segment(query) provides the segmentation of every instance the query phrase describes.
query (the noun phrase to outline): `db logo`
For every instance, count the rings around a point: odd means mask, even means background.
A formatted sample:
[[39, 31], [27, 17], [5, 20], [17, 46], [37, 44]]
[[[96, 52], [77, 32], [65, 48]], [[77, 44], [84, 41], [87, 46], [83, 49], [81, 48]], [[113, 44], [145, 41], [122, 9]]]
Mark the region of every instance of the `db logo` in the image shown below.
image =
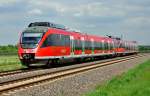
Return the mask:
[[66, 49], [62, 49], [61, 52], [62, 53], [66, 53]]
[[28, 50], [24, 50], [24, 53], [29, 53], [29, 51]]

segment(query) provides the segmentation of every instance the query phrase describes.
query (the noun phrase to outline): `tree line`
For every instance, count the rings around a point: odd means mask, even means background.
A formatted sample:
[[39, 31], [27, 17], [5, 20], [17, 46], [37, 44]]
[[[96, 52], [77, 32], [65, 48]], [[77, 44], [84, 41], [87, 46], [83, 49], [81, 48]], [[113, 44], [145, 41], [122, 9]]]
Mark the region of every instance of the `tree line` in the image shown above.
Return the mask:
[[0, 55], [17, 55], [17, 45], [7, 45], [3, 46], [5, 45], [1, 46], [0, 44]]
[[150, 45], [140, 45], [139, 47], [139, 51], [142, 52], [150, 52]]
[[[17, 55], [17, 49], [18, 51], [17, 45], [9, 45], [1, 46], [0, 44], [0, 55]], [[150, 44], [149, 46], [147, 45], [148, 46], [140, 45], [139, 47], [139, 51], [142, 52], [150, 52]]]

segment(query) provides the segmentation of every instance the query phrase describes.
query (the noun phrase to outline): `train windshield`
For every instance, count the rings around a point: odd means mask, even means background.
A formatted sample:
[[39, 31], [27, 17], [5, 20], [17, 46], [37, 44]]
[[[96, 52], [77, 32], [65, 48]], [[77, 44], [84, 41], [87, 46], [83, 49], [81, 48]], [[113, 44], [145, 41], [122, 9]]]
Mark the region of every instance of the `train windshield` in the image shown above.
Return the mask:
[[22, 35], [21, 43], [23, 46], [23, 48], [35, 48], [41, 39], [43, 35], [43, 33], [34, 33], [24, 32]]

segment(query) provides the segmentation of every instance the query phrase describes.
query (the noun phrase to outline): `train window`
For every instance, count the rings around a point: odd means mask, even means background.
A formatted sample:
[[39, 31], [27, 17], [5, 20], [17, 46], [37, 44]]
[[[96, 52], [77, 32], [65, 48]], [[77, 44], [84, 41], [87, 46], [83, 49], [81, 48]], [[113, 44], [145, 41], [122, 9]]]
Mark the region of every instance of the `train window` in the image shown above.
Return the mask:
[[85, 41], [85, 48], [87, 51], [89, 44], [88, 46], [88, 41]]
[[113, 44], [111, 42], [110, 44], [110, 50], [114, 49], [113, 48]]
[[81, 40], [74, 40], [75, 46], [75, 50], [82, 50], [82, 44]]
[[31, 23], [27, 26], [29, 27], [42, 26], [54, 28], [61, 29], [65, 30], [66, 28], [64, 25], [51, 23], [52, 22], [33, 22], [35, 23]]
[[117, 42], [115, 40], [114, 44], [114, 48], [115, 48], [119, 47], [117, 46]]
[[92, 42], [90, 41], [85, 41], [85, 49], [88, 50], [92, 50]]
[[94, 42], [95, 44], [95, 50], [99, 50], [100, 49], [100, 45], [99, 42]]
[[97, 44], [96, 43], [98, 42], [94, 42], [94, 46], [93, 46], [96, 51], [97, 48]]
[[88, 41], [89, 44], [88, 49], [91, 50], [92, 50], [92, 42], [90, 41]]
[[105, 49], [104, 45], [104, 41], [102, 41], [102, 50], [104, 50]]
[[95, 42], [95, 50], [98, 50], [98, 42]]
[[106, 43], [104, 41], [104, 50], [106, 50]]
[[107, 41], [106, 43], [105, 41], [104, 46], [105, 50], [108, 50], [109, 48]]
[[109, 47], [109, 50], [111, 50], [111, 45], [112, 47], [111, 43], [108, 43]]
[[99, 50], [103, 50], [103, 46], [101, 41], [99, 44]]
[[111, 43], [109, 43], [109, 50], [112, 50], [113, 48], [113, 44]]
[[107, 42], [108, 46], [108, 50], [110, 50], [110, 43]]
[[65, 44], [66, 46], [70, 46], [70, 37], [66, 35], [64, 35], [65, 40]]
[[97, 50], [97, 42], [94, 42], [94, 49]]
[[53, 46], [70, 46], [70, 40], [69, 36], [60, 34], [52, 34], [50, 35], [49, 35], [43, 43], [42, 47]]
[[36, 22], [34, 23], [30, 23], [28, 27], [32, 27], [39, 26], [44, 26], [49, 27], [49, 23], [47, 22]]
[[110, 41], [109, 46], [109, 50], [112, 50], [112, 43]]

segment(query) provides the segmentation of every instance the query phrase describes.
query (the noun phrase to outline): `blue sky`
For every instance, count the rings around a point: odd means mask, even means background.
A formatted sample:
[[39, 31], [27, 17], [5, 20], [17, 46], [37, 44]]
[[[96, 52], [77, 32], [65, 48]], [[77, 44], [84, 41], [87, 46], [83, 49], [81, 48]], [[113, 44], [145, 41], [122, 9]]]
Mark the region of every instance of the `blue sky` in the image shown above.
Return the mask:
[[124, 40], [135, 40], [139, 42], [139, 44], [141, 44], [150, 45], [150, 0], [0, 0], [0, 45], [9, 44], [15, 44], [17, 43], [19, 38], [19, 34], [25, 29], [30, 22], [41, 21], [48, 21], [62, 24], [67, 26], [67, 27], [79, 30], [84, 33], [92, 34], [97, 35], [103, 36], [108, 35], [119, 36], [123, 35]]

